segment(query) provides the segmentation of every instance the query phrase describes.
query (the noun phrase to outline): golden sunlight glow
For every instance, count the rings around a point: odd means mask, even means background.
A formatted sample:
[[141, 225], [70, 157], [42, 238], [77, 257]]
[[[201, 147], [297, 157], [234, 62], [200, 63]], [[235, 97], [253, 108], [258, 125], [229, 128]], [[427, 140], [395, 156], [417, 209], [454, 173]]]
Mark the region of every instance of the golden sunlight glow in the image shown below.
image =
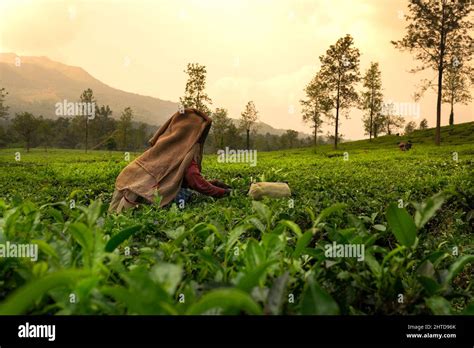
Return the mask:
[[[121, 0], [68, 1], [52, 0], [39, 1], [19, 0], [1, 0], [0, 5], [0, 52], [13, 52], [19, 55], [43, 56], [70, 65], [79, 66], [104, 83], [123, 90], [175, 101], [183, 94], [186, 76], [183, 72], [188, 62], [198, 62], [207, 66], [208, 75], [207, 84], [208, 93], [214, 102], [213, 106], [227, 108], [231, 117], [238, 118], [248, 100], [253, 100], [263, 121], [275, 127], [310, 132], [310, 128], [301, 121], [299, 100], [303, 97], [303, 89], [317, 70], [319, 63], [318, 57], [341, 36], [350, 33], [361, 52], [361, 73], [365, 71], [371, 61], [378, 61], [381, 67], [385, 98], [402, 102], [411, 102], [417, 81], [435, 74], [414, 75], [407, 72], [416, 64], [410, 54], [397, 51], [389, 42], [402, 37], [406, 25], [401, 14], [406, 10], [406, 0], [194, 0]], [[349, 139], [363, 138], [361, 112], [353, 109], [348, 120], [342, 120], [342, 133]], [[428, 119], [430, 126], [435, 124], [435, 96], [431, 92], [421, 100], [421, 117]], [[457, 120], [461, 122], [472, 121], [472, 104], [465, 106], [457, 106]], [[448, 107], [443, 107], [443, 125], [448, 121]]]

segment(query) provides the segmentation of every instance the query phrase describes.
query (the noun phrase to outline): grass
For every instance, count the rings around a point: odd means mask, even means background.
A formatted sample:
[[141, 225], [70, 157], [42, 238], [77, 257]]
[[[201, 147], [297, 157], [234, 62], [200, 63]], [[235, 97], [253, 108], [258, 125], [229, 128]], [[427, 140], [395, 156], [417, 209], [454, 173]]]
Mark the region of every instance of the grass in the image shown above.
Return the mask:
[[[252, 181], [287, 181], [292, 189], [292, 199], [252, 201], [237, 190], [234, 196], [218, 200], [199, 195], [182, 210], [175, 206], [164, 209], [148, 206], [118, 216], [105, 213], [118, 174], [127, 163], [121, 152], [94, 151], [87, 154], [79, 150], [34, 149], [28, 154], [22, 149], [1, 149], [0, 157], [0, 242], [39, 243], [40, 253], [38, 262], [22, 259], [0, 259], [0, 313], [111, 314], [229, 314], [243, 313], [292, 314], [441, 314], [472, 313], [473, 290], [471, 257], [474, 253], [472, 238], [473, 200], [474, 122], [442, 129], [443, 146], [433, 146], [434, 129], [414, 132], [410, 137], [415, 147], [409, 152], [400, 152], [396, 143], [409, 138], [393, 136], [341, 144], [336, 152], [329, 146], [263, 153], [258, 152], [258, 166], [218, 163], [215, 155], [206, 155], [203, 165], [205, 177], [221, 179], [237, 189], [246, 189]], [[324, 256], [325, 245], [333, 243], [364, 244], [366, 257], [363, 263], [351, 258]], [[15, 152], [21, 152], [21, 161], [15, 161]], [[71, 294], [81, 299], [71, 303]]]

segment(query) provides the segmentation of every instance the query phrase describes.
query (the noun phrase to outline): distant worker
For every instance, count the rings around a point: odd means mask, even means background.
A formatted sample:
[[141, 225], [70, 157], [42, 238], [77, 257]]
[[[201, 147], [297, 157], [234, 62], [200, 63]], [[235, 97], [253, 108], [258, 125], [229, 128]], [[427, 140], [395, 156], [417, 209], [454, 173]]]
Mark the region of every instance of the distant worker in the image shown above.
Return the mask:
[[412, 148], [412, 144], [411, 140], [407, 140], [409, 141], [405, 143], [406, 142], [400, 142], [399, 145], [398, 145], [401, 151], [407, 151], [411, 149]]

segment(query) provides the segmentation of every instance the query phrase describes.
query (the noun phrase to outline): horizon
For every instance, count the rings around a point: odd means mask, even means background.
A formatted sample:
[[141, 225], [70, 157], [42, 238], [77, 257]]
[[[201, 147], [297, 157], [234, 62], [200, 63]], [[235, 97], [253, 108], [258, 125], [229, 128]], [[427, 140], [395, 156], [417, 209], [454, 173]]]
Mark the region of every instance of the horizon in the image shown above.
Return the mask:
[[[207, 67], [207, 92], [213, 101], [212, 110], [219, 106], [228, 109], [230, 118], [238, 119], [248, 100], [254, 100], [261, 121], [277, 129], [291, 129], [308, 134], [312, 132], [310, 126], [302, 122], [299, 100], [303, 98], [303, 90], [319, 68], [319, 57], [340, 37], [348, 33], [354, 37], [355, 46], [361, 50], [360, 72], [362, 76], [372, 60], [380, 63], [385, 101], [393, 101], [401, 105], [412, 104], [417, 81], [435, 76], [434, 71], [412, 74], [406, 71], [418, 65], [409, 53], [397, 51], [389, 42], [402, 38], [406, 23], [402, 16], [406, 10], [407, 1], [371, 0], [350, 1], [352, 11], [343, 11], [349, 2], [345, 0], [312, 2], [306, 1], [231, 1], [224, 4], [212, 0], [198, 1], [189, 0], [178, 4], [168, 1], [140, 2], [141, 6], [129, 0], [114, 4], [103, 0], [98, 2], [76, 1], [65, 3], [49, 0], [38, 2], [6, 0], [0, 4], [1, 52], [12, 52], [21, 56], [44, 57], [63, 64], [79, 67], [106, 85], [124, 91], [175, 102], [184, 94], [186, 64], [192, 62], [203, 64]], [[346, 139], [357, 140], [365, 138], [362, 123], [363, 111], [353, 108], [349, 109], [350, 119], [342, 118], [340, 128]], [[435, 93], [429, 90], [419, 102], [420, 116], [405, 116], [406, 122], [413, 120], [418, 123], [426, 117], [430, 128], [435, 125], [436, 110]], [[455, 104], [455, 123], [472, 122], [473, 102], [466, 105]], [[442, 125], [448, 124], [449, 108], [447, 104], [442, 104]], [[188, 29], [192, 18], [200, 18], [205, 24]], [[323, 135], [334, 130], [325, 118]], [[243, 22], [240, 15], [243, 11], [248, 15]], [[100, 19], [101, 30], [94, 30]], [[360, 82], [356, 90], [363, 89]], [[121, 25], [126, 18], [127, 26]]]

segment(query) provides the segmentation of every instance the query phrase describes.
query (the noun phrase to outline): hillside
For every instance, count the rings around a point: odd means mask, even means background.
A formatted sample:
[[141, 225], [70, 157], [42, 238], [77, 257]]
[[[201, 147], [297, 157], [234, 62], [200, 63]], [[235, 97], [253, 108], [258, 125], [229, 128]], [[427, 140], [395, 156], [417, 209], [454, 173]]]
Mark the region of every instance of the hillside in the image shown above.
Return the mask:
[[[281, 136], [282, 135], [288, 130], [286, 129], [275, 128], [263, 122], [257, 122], [256, 125], [256, 132], [259, 134], [264, 134], [269, 133], [269, 134]], [[306, 133], [300, 132], [298, 132], [298, 137], [300, 138], [304, 138], [312, 135]], [[233, 123], [236, 127], [239, 127], [239, 119], [234, 118], [230, 117]], [[320, 136], [320, 140], [324, 138], [324, 136]]]
[[[218, 314], [262, 314], [273, 299], [272, 291], [278, 283], [283, 304], [273, 314], [296, 315], [383, 315], [472, 314], [472, 280], [474, 252], [472, 241], [472, 163], [474, 156], [471, 144], [434, 146], [421, 133], [413, 150], [405, 153], [398, 150], [390, 137], [381, 138], [366, 151], [368, 141], [343, 144], [350, 155], [350, 161], [341, 160], [342, 151], [334, 152], [329, 145], [319, 147], [316, 154], [311, 148], [259, 153], [256, 167], [245, 163], [221, 163], [216, 155], [205, 156], [202, 168], [205, 177], [222, 180], [234, 189], [232, 195], [219, 199], [196, 194], [181, 207], [142, 206], [119, 215], [106, 213], [117, 176], [128, 163], [122, 152], [36, 149], [28, 153], [21, 150], [21, 161], [13, 161], [15, 149], [0, 149], [0, 219], [7, 237], [13, 243], [30, 240], [40, 243], [37, 264], [26, 258], [0, 262], [0, 314], [25, 315], [142, 315], [209, 314], [211, 309]], [[292, 198], [253, 200], [245, 194], [253, 180], [278, 182], [286, 181], [291, 188]], [[472, 123], [454, 127], [452, 138], [463, 142], [471, 138]], [[325, 252], [336, 249], [335, 244], [354, 245], [354, 253], [343, 255]], [[79, 290], [88, 291], [79, 303], [69, 303], [69, 295]], [[395, 300], [400, 292], [409, 294], [410, 305], [399, 305]], [[83, 275], [77, 283], [65, 284], [62, 278]], [[322, 297], [328, 305], [309, 305], [315, 296]], [[459, 152], [459, 161], [448, 160], [454, 151]], [[295, 304], [285, 300], [288, 294], [294, 294]], [[185, 294], [186, 303], [179, 303], [179, 294]], [[424, 270], [427, 260], [433, 260], [428, 271]], [[454, 245], [460, 250], [459, 255], [452, 253]]]
[[[54, 104], [65, 99], [69, 101], [76, 101], [81, 93], [88, 88], [92, 89], [99, 104], [109, 105], [114, 112], [112, 117], [119, 118], [121, 110], [128, 106], [132, 107], [135, 113], [136, 121], [143, 122], [153, 127], [161, 125], [178, 109], [178, 103], [157, 98], [127, 92], [111, 87], [95, 78], [83, 69], [53, 61], [46, 57], [34, 57], [22, 56], [20, 68], [15, 65], [16, 53], [0, 53], [0, 86], [5, 88], [9, 93], [6, 99], [6, 103], [10, 108], [9, 112], [11, 116], [18, 112], [28, 111], [36, 115], [42, 115], [47, 118], [56, 118]], [[268, 133], [278, 135], [284, 134], [285, 129], [277, 129], [263, 122], [259, 122], [257, 132], [264, 134]], [[303, 133], [299, 133], [300, 137], [307, 136]], [[237, 124], [238, 120], [233, 118], [234, 123]]]
[[[396, 147], [399, 142], [411, 140], [414, 145], [421, 144], [434, 145], [435, 128], [430, 128], [425, 130], [415, 130], [412, 134], [399, 136], [393, 135], [389, 135], [381, 136], [371, 141], [367, 139], [347, 142], [341, 144], [337, 147], [342, 150], [347, 149], [366, 149], [390, 147]], [[447, 126], [441, 127], [441, 145], [453, 145], [472, 144], [474, 147], [474, 122], [468, 122], [466, 123], [458, 124], [453, 127]], [[332, 145], [324, 145], [328, 148], [332, 148]]]
[[155, 98], [122, 91], [111, 87], [96, 79], [80, 67], [74, 67], [55, 62], [45, 57], [21, 57], [21, 67], [14, 66], [16, 54], [9, 53], [0, 55], [0, 78], [2, 86], [9, 92], [7, 103], [10, 107], [10, 115], [22, 111], [27, 111], [50, 118], [56, 118], [54, 104], [63, 100], [76, 101], [84, 89], [91, 88], [99, 104], [109, 104], [114, 112], [114, 117], [118, 118], [121, 110], [128, 106], [132, 107], [140, 121], [152, 124], [161, 124], [172, 113], [178, 108], [176, 103]]

